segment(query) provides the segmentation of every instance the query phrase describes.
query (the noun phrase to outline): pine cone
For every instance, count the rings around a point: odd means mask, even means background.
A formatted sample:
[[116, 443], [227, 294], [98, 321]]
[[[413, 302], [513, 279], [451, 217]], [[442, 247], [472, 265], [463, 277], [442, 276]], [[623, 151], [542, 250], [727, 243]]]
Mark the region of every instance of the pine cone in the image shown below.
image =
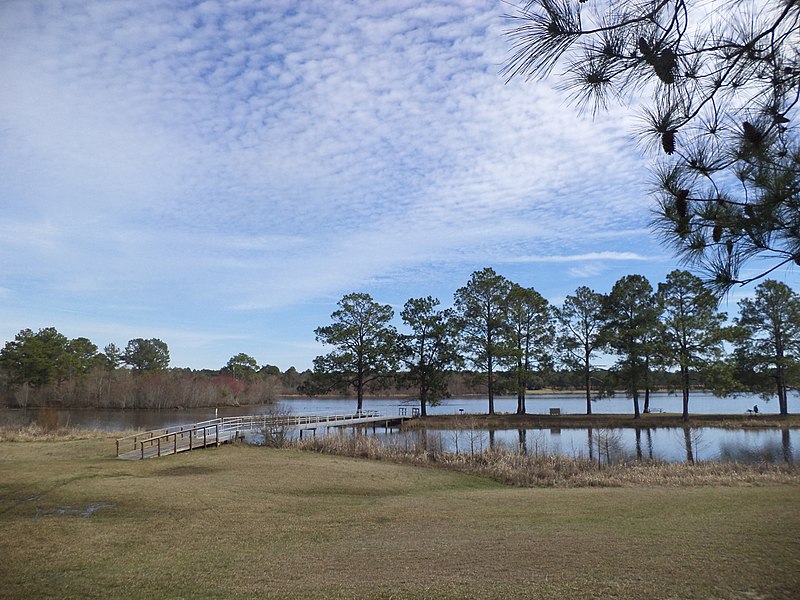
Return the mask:
[[666, 154], [670, 155], [674, 152], [675, 148], [675, 130], [670, 130], [662, 133], [662, 146]]
[[743, 124], [743, 132], [745, 141], [754, 146], [758, 146], [761, 141], [761, 134], [755, 126], [748, 122], [746, 120]]
[[688, 210], [688, 206], [687, 199], [689, 194], [689, 190], [682, 189], [677, 192], [675, 202], [675, 207], [678, 214], [681, 218], [686, 218]]
[[676, 80], [674, 76], [676, 63], [676, 54], [669, 48], [665, 48], [653, 63], [654, 68], [657, 75], [664, 84], [671, 84]]
[[647, 61], [651, 62], [653, 54], [652, 50], [649, 45], [647, 41], [641, 36], [638, 41], [638, 47], [640, 52]]

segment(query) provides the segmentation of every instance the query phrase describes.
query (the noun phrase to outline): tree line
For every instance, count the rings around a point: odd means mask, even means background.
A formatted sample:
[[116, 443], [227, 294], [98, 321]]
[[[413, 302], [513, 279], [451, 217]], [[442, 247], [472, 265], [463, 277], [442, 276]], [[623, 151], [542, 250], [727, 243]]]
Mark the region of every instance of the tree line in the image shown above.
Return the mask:
[[[800, 296], [784, 283], [766, 279], [755, 288], [755, 298], [739, 301], [739, 315], [730, 324], [726, 314], [718, 310], [718, 300], [695, 274], [674, 270], [655, 289], [643, 275], [628, 275], [620, 278], [606, 295], [581, 286], [559, 306], [553, 306], [535, 290], [513, 282], [489, 268], [474, 272], [467, 283], [455, 292], [452, 308], [441, 308], [440, 300], [430, 297], [408, 299], [399, 315], [407, 331], [401, 332], [391, 324], [395, 310], [364, 293], [345, 294], [331, 316], [333, 323], [315, 329], [316, 339], [333, 350], [314, 359], [313, 375], [301, 388], [310, 395], [336, 389], [354, 391], [360, 411], [365, 393], [400, 383], [417, 390], [421, 414], [448, 395], [448, 378], [466, 368], [480, 378], [488, 395], [488, 414], [495, 414], [494, 399], [499, 389], [510, 389], [517, 394], [517, 414], [526, 413], [526, 393], [534, 381], [562, 369], [580, 376], [586, 400], [586, 414], [592, 413], [592, 400], [607, 390], [622, 388], [632, 400], [635, 419], [648, 412], [655, 372], [674, 371], [681, 394], [683, 419], [688, 419], [690, 390], [699, 385], [720, 395], [746, 390], [777, 397], [780, 415], [788, 414], [788, 393], [800, 383]], [[615, 363], [605, 370], [596, 363], [601, 356], [611, 356]]]
[[306, 376], [292, 367], [283, 373], [273, 365], [260, 366], [253, 357], [243, 353], [235, 354], [221, 369], [196, 371], [179, 368], [169, 368], [170, 358], [168, 344], [157, 338], [138, 338], [130, 340], [123, 349], [112, 343], [99, 350], [97, 345], [85, 337], [70, 339], [53, 327], [46, 327], [36, 332], [25, 328], [0, 350], [0, 386], [3, 404], [13, 407], [60, 406], [71, 407], [146, 408], [181, 408], [224, 405], [259, 404], [272, 401], [281, 395], [293, 393]]
[[[305, 390], [312, 375], [311, 370], [299, 371], [293, 366], [282, 372], [276, 365], [261, 364], [253, 357], [245, 353], [234, 354], [220, 369], [194, 369], [171, 367], [168, 344], [157, 338], [135, 338], [122, 348], [112, 343], [101, 349], [86, 337], [70, 339], [53, 327], [45, 327], [36, 332], [25, 328], [0, 350], [0, 406], [15, 407], [124, 408], [158, 409], [261, 404], [300, 393], [297, 388]], [[477, 392], [467, 376], [456, 374], [449, 379], [449, 389], [454, 395], [465, 395]], [[376, 393], [395, 396], [412, 394], [414, 390], [391, 388]]]
[[0, 381], [5, 405], [22, 407], [47, 405], [131, 408], [167, 408], [265, 403], [287, 395], [354, 394], [361, 411], [365, 395], [400, 395], [418, 398], [421, 415], [449, 395], [488, 394], [488, 413], [493, 414], [496, 394], [516, 394], [518, 414], [526, 413], [526, 391], [546, 387], [584, 391], [587, 414], [591, 414], [593, 400], [621, 389], [632, 398], [635, 418], [648, 411], [652, 389], [681, 389], [684, 419], [688, 419], [690, 391], [701, 387], [722, 395], [738, 391], [751, 391], [778, 398], [779, 413], [788, 414], [788, 394], [800, 384], [800, 296], [783, 283], [767, 279], [755, 288], [754, 298], [740, 301], [738, 317], [730, 322], [699, 278], [685, 271], [673, 271], [655, 288], [641, 275], [624, 275], [606, 295], [582, 286], [555, 307], [533, 288], [526, 288], [487, 268], [473, 273], [467, 283], [455, 292], [451, 308], [443, 308], [438, 298], [410, 298], [399, 313], [405, 330], [393, 327], [394, 308], [377, 302], [368, 293], [348, 293], [340, 301], [330, 324], [315, 329], [316, 339], [333, 350], [314, 359], [313, 371], [282, 370], [272, 365], [260, 365], [250, 354], [238, 353], [218, 370], [169, 369], [169, 347], [158, 338], [130, 340], [124, 348], [109, 343], [102, 351], [86, 337], [69, 339], [51, 326], [35, 332], [26, 328], [0, 350]]

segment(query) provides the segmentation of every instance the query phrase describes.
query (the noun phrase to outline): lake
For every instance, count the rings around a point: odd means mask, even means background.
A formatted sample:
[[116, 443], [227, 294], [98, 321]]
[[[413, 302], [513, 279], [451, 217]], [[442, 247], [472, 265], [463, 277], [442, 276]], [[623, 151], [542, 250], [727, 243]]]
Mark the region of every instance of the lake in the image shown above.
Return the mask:
[[[779, 410], [777, 400], [765, 402], [757, 394], [744, 394], [723, 398], [716, 397], [712, 394], [698, 392], [690, 396], [689, 413], [700, 414], [743, 414], [757, 405], [760, 413], [777, 414]], [[559, 408], [562, 414], [585, 414], [585, 396], [573, 393], [530, 394], [526, 400], [527, 412], [531, 414], [548, 414], [550, 408]], [[280, 400], [280, 406], [297, 414], [329, 413], [348, 408], [355, 410], [356, 400], [309, 399]], [[437, 406], [427, 408], [430, 415], [444, 414], [486, 414], [488, 410], [488, 399], [484, 397], [449, 398]], [[593, 414], [633, 414], [633, 401], [622, 394], [614, 397], [597, 400], [592, 403]], [[651, 410], [675, 413], [682, 413], [682, 397], [678, 394], [660, 392], [651, 394]], [[394, 399], [364, 399], [364, 409], [396, 414], [398, 407], [412, 408], [420, 406], [416, 400], [401, 401]], [[516, 413], [517, 397], [503, 396], [495, 398], [495, 413]], [[789, 396], [789, 412], [800, 412], [798, 393]], [[640, 398], [640, 408], [643, 408], [643, 398]]]
[[[474, 452], [493, 447], [502, 447], [530, 454], [555, 454], [613, 462], [626, 458], [656, 459], [672, 462], [688, 460], [793, 461], [800, 459], [800, 430], [790, 429], [737, 430], [707, 427], [703, 428], [603, 429], [573, 429], [483, 430], [386, 432], [378, 429], [375, 434], [388, 443], [410, 446], [425, 443], [447, 451]], [[184, 410], [0, 409], [0, 423], [26, 424], [34, 422], [49, 428], [68, 426], [113, 431], [151, 429], [197, 422], [220, 416], [235, 416], [276, 412], [280, 414], [319, 414], [352, 413], [356, 407], [356, 400], [302, 398], [281, 400], [274, 405], [212, 408]], [[757, 405], [761, 414], [778, 413], [777, 401], [765, 402], [757, 395], [749, 394], [720, 399], [710, 394], [696, 393], [690, 400], [690, 412], [697, 414], [743, 414]], [[534, 394], [527, 399], [528, 413], [548, 414], [551, 408], [559, 408], [562, 414], [584, 414], [586, 401], [580, 394]], [[429, 414], [486, 414], [488, 406], [487, 398], [472, 397], [448, 399], [438, 406], [428, 408]], [[396, 415], [403, 408], [409, 415], [419, 402], [394, 399], [365, 399], [363, 408]], [[593, 412], [599, 414], [632, 414], [632, 400], [619, 396], [593, 402]], [[651, 408], [655, 411], [681, 413], [681, 397], [675, 394], [655, 393], [651, 395]], [[513, 413], [516, 409], [516, 397], [499, 397], [494, 400], [496, 413]], [[789, 412], [797, 412], [797, 394], [790, 396]]]
[[[280, 400], [273, 405], [186, 409], [179, 410], [93, 409], [0, 409], [0, 421], [24, 424], [35, 422], [50, 428], [69, 426], [114, 431], [158, 428], [202, 421], [220, 416], [236, 416], [274, 412], [282, 414], [330, 414], [355, 412], [357, 402], [353, 399], [292, 398]], [[721, 399], [706, 393], [695, 393], [690, 399], [690, 414], [743, 414], [757, 405], [761, 414], [778, 414], [778, 401], [765, 402], [756, 394], [744, 394]], [[528, 414], [548, 414], [551, 408], [559, 408], [562, 414], [585, 414], [585, 398], [580, 394], [557, 393], [553, 394], [535, 394], [528, 397], [526, 403]], [[427, 408], [430, 415], [464, 414], [487, 414], [488, 402], [486, 397], [449, 398], [437, 406]], [[417, 400], [383, 399], [364, 399], [364, 410], [377, 410], [383, 414], [397, 415], [402, 408], [409, 414], [420, 405]], [[597, 414], [632, 414], [632, 401], [622, 395], [593, 402], [593, 412]], [[659, 392], [651, 395], [651, 409], [655, 412], [682, 412], [680, 395]], [[515, 413], [517, 397], [504, 396], [495, 398], [495, 411], [499, 413]], [[797, 393], [789, 395], [789, 410], [793, 413], [800, 411]]]
[[472, 454], [488, 449], [501, 449], [537, 456], [556, 455], [593, 460], [605, 463], [615, 463], [623, 460], [642, 459], [670, 462], [701, 461], [776, 462], [794, 462], [800, 459], [800, 429], [732, 429], [708, 427], [692, 428], [670, 428], [638, 429], [628, 428], [597, 428], [486, 430], [441, 430], [386, 432], [378, 430], [374, 434], [388, 444], [408, 449], [418, 446], [445, 451]]

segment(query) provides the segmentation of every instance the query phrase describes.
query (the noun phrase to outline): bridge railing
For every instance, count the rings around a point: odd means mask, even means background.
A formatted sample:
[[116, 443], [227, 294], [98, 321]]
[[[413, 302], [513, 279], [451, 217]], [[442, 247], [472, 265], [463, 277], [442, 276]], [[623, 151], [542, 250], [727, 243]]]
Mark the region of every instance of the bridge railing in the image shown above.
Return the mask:
[[[138, 451], [142, 459], [155, 447], [155, 455], [159, 457], [164, 453], [178, 453], [179, 444], [182, 450], [185, 446], [190, 450], [196, 447], [202, 447], [212, 444], [218, 445], [228, 439], [222, 432], [219, 422], [209, 424], [198, 424], [194, 426], [185, 426], [178, 428], [173, 428], [169, 431], [160, 435], [145, 437], [137, 442], [138, 446], [134, 450]], [[188, 437], [188, 446], [185, 444]]]
[[309, 425], [341, 424], [345, 422], [355, 422], [362, 419], [372, 419], [382, 417], [381, 413], [377, 411], [361, 411], [360, 413], [317, 415], [292, 415], [288, 416], [258, 415], [230, 417], [224, 417], [221, 426], [221, 431], [250, 431], [269, 428], [294, 427]]
[[117, 455], [138, 449], [141, 442], [186, 431], [192, 429], [196, 429], [208, 426], [222, 425], [222, 419], [218, 418], [195, 423], [139, 432], [116, 439]]
[[188, 435], [189, 449], [193, 447], [195, 438], [203, 437], [203, 446], [213, 442], [218, 444], [229, 439], [231, 433], [283, 427], [300, 427], [304, 425], [335, 426], [350, 422], [355, 423], [364, 419], [374, 419], [384, 417], [391, 420], [391, 416], [382, 415], [379, 411], [370, 410], [344, 414], [318, 415], [292, 415], [286, 416], [264, 415], [254, 415], [217, 418], [187, 425], [183, 425], [135, 433], [116, 440], [117, 456], [135, 451], [140, 452], [143, 459], [146, 450], [155, 447], [157, 456], [161, 456], [162, 450], [172, 446], [172, 451], [177, 452], [179, 440], [185, 440]]

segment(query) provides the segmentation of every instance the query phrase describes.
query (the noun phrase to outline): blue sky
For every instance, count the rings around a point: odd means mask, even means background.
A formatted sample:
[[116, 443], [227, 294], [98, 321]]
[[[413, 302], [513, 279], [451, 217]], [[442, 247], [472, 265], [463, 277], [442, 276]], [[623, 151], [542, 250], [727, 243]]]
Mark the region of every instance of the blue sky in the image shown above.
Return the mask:
[[[486, 0], [369, 2], [210, 0], [203, 2], [167, 0], [5, 0], [0, 5], [0, 342], [11, 340], [20, 329], [53, 326], [69, 337], [87, 336], [99, 346], [156, 336], [169, 344], [173, 367], [218, 368], [241, 351], [266, 364], [305, 369], [326, 349], [315, 341], [313, 329], [326, 324], [343, 294], [363, 291], [399, 310], [408, 298], [433, 294], [446, 306], [471, 273], [487, 266], [557, 303], [582, 284], [606, 293], [623, 274], [642, 273], [655, 284], [678, 264], [648, 231], [651, 205], [647, 167], [632, 137], [633, 119], [623, 106], [591, 119], [578, 117], [548, 82], [505, 81], [499, 72], [509, 53], [507, 2]], [[723, 308], [733, 312], [744, 291], [736, 290]], [[797, 272], [776, 273], [797, 289]]]

